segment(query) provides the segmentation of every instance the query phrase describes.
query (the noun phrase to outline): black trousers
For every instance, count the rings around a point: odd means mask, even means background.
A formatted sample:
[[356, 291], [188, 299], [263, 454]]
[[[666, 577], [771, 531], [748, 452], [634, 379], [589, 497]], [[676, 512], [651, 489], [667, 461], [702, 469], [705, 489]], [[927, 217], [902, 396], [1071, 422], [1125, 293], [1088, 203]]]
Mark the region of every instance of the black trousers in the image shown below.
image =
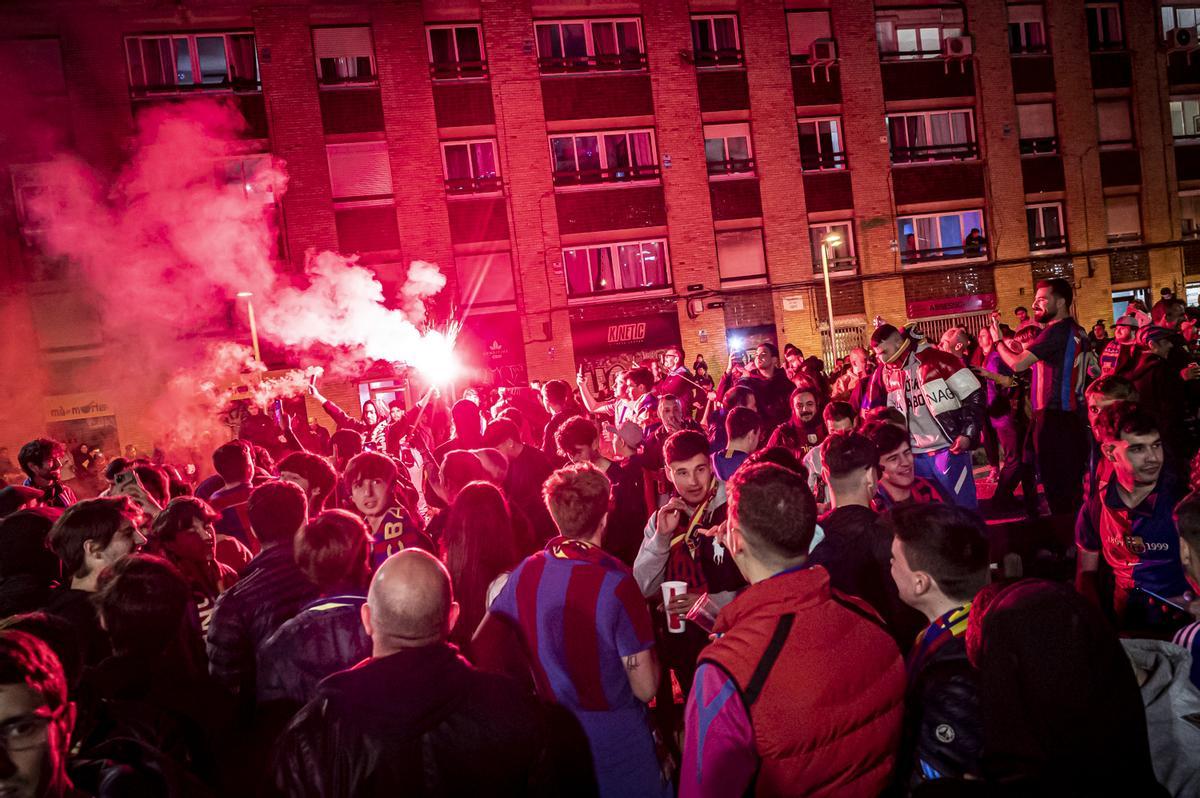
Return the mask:
[[1090, 442], [1088, 430], [1081, 413], [1046, 409], [1035, 412], [1030, 433], [1038, 478], [1044, 490], [1051, 513], [1055, 515], [1068, 515], [1073, 519], [1082, 504], [1084, 474], [1086, 470]]
[[996, 504], [1010, 504], [1015, 501], [1015, 489], [1020, 484], [1023, 490], [1024, 505], [1028, 514], [1036, 518], [1038, 514], [1038, 499], [1037, 484], [1032, 466], [1025, 455], [1027, 430], [1028, 424], [1022, 415], [1013, 414], [991, 419], [1002, 453], [1000, 472], [993, 500]]

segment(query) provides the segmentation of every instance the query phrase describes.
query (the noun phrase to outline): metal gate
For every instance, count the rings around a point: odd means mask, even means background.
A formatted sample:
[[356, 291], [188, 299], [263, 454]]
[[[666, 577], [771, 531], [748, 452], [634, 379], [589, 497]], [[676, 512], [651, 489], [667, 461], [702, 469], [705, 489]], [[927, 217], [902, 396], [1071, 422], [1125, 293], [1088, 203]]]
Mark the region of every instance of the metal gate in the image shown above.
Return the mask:
[[[838, 357], [846, 357], [854, 347], [866, 347], [868, 342], [867, 326], [863, 324], [846, 325], [842, 323], [836, 323], [836, 336]], [[820, 329], [823, 353], [822, 357], [827, 370], [832, 370], [835, 362], [830, 341], [828, 326], [823, 324]]]
[[987, 325], [991, 311], [973, 313], [951, 316], [928, 318], [911, 321], [908, 326], [920, 330], [926, 339], [936, 344], [947, 330], [953, 327], [964, 327], [973, 335], [977, 335], [980, 329]]

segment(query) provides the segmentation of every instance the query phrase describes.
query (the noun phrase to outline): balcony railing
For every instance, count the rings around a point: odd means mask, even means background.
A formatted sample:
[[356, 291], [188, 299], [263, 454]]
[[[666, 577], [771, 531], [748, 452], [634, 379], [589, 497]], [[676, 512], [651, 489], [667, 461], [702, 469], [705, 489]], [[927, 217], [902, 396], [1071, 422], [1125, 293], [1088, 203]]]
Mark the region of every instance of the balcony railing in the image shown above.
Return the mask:
[[694, 62], [696, 67], [701, 68], [728, 67], [736, 67], [744, 65], [744, 52], [740, 49], [731, 49], [705, 50], [698, 50], [694, 52]]
[[1028, 43], [1016, 44], [1010, 42], [1010, 55], [1041, 55], [1048, 54], [1050, 48], [1045, 44], [1032, 44]]
[[615, 183], [658, 179], [661, 171], [656, 163], [655, 165], [614, 167], [602, 169], [592, 169], [573, 171], [554, 171], [554, 182], [556, 186], [568, 186], [607, 183]]
[[132, 96], [137, 97], [172, 95], [199, 94], [213, 92], [254, 93], [262, 90], [261, 82], [248, 78], [233, 78], [217, 83], [151, 85], [135, 86], [131, 88]]
[[475, 177], [453, 178], [444, 180], [447, 193], [453, 196], [495, 192], [499, 191], [502, 185], [500, 177], [495, 175]]
[[1138, 243], [1142, 241], [1142, 236], [1140, 232], [1127, 232], [1127, 233], [1108, 234], [1106, 238], [1108, 244], [1113, 245], [1125, 245]]
[[1056, 136], [1044, 137], [1024, 139], [1020, 139], [1019, 144], [1020, 153], [1024, 155], [1057, 154], [1058, 150], [1058, 140]]
[[943, 58], [944, 54], [943, 50], [939, 46], [939, 49], [931, 50], [889, 51], [880, 51], [880, 60], [884, 62], [916, 60], [929, 60]]
[[[828, 264], [830, 272], [837, 272], [852, 271], [857, 268], [858, 262], [856, 255], [839, 258], [830, 258]], [[823, 274], [823, 271], [819, 254], [814, 256], [814, 274]]]
[[329, 77], [321, 76], [318, 81], [320, 87], [356, 87], [373, 86], [378, 84], [378, 77], [375, 75], [360, 75], [347, 77], [331, 76]]
[[755, 162], [753, 158], [745, 159], [730, 159], [722, 161], [707, 161], [708, 175], [754, 174], [755, 170]]
[[542, 74], [556, 74], [603, 71], [632, 71], [647, 69], [647, 59], [645, 53], [624, 53], [588, 56], [538, 57], [539, 69]]
[[891, 158], [893, 164], [902, 164], [935, 161], [947, 161], [976, 159], [979, 154], [978, 144], [974, 141], [960, 144], [944, 144], [926, 145], [911, 147], [891, 147]]
[[433, 80], [453, 80], [480, 78], [488, 76], [488, 62], [484, 60], [469, 60], [465, 61], [437, 62], [430, 63], [430, 75]]
[[1030, 240], [1030, 252], [1060, 250], [1066, 248], [1066, 237], [1060, 234], [1059, 235], [1035, 238]]
[[803, 171], [841, 170], [846, 167], [846, 156], [844, 152], [817, 153], [809, 153], [801, 152], [801, 165]]
[[935, 248], [930, 248], [901, 251], [901, 263], [906, 264], [914, 264], [956, 259], [981, 258], [988, 256], [988, 240], [980, 239], [971, 243], [966, 242], [954, 246]]

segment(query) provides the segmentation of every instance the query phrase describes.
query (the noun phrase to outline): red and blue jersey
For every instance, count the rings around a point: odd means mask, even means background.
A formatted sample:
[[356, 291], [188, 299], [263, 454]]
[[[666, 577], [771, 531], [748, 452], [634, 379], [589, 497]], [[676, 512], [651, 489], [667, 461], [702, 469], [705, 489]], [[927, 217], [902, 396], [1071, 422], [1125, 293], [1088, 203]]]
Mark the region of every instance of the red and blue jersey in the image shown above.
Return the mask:
[[1114, 572], [1116, 589], [1121, 594], [1127, 594], [1137, 587], [1165, 597], [1181, 596], [1189, 587], [1180, 560], [1179, 539], [1172, 513], [1182, 495], [1174, 479], [1164, 471], [1154, 491], [1134, 508], [1127, 507], [1121, 497], [1116, 479], [1111, 472], [1100, 477], [1097, 491], [1085, 501], [1076, 522], [1076, 544], [1084, 551], [1101, 553]]
[[558, 537], [550, 541], [544, 550], [527, 558], [514, 571], [490, 610], [513, 619], [522, 631], [536, 667], [541, 671], [539, 682], [552, 693], [546, 697], [575, 711], [596, 712], [641, 705], [633, 694], [622, 659], [646, 650], [654, 644], [653, 628], [646, 602], [630, 571], [620, 561], [587, 542]]
[[1055, 322], [1046, 327], [1028, 347], [1028, 351], [1038, 357], [1031, 370], [1030, 402], [1034, 411], [1046, 410], [1077, 411], [1082, 405], [1082, 400], [1087, 380], [1087, 354], [1089, 350], [1086, 334], [1070, 317]]

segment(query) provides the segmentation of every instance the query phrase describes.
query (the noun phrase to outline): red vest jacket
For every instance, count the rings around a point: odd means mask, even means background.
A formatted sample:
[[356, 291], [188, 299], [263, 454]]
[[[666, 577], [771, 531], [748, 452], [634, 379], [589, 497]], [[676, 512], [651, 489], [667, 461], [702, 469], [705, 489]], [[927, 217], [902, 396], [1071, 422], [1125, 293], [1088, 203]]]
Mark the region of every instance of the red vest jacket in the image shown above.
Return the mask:
[[906, 676], [898, 648], [867, 604], [831, 591], [827, 571], [816, 566], [781, 574], [749, 587], [721, 612], [714, 631], [722, 635], [702, 653], [701, 660], [719, 664], [733, 679], [748, 710], [761, 763], [754, 791], [759, 796], [836, 796], [840, 798], [875, 797], [889, 785], [900, 739]]

